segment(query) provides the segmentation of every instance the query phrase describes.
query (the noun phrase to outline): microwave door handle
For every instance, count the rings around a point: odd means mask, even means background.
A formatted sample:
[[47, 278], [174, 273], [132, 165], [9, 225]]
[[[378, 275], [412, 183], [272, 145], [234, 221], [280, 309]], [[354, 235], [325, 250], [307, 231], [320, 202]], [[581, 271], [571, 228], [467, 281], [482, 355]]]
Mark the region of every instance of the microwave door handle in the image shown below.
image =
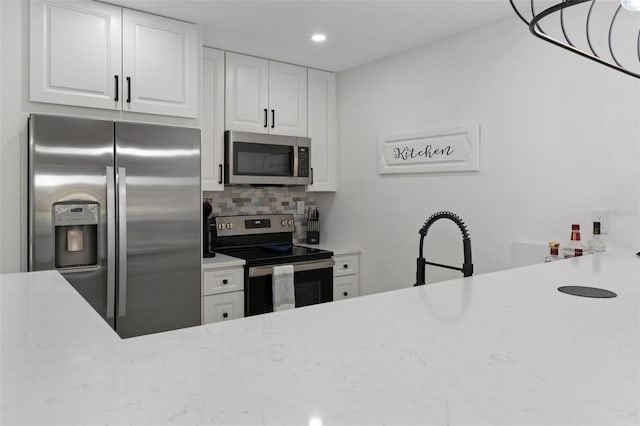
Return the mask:
[[298, 150], [297, 146], [293, 146], [293, 154], [292, 158], [293, 162], [292, 166], [293, 168], [291, 177], [297, 177], [299, 176], [298, 171], [298, 166], [299, 162], [298, 155]]

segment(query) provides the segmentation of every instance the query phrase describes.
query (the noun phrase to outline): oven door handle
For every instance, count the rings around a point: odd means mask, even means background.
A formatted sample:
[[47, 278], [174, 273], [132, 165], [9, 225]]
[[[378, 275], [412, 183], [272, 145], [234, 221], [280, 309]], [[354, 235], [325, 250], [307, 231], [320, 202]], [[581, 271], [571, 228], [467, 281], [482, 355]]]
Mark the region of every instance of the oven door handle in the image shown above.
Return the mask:
[[[294, 273], [321, 269], [332, 268], [335, 264], [334, 259], [325, 259], [318, 261], [311, 261], [291, 263], [294, 267]], [[249, 278], [265, 276], [273, 274], [273, 270], [274, 266], [281, 266], [279, 265], [271, 265], [267, 266], [258, 266], [249, 268]]]

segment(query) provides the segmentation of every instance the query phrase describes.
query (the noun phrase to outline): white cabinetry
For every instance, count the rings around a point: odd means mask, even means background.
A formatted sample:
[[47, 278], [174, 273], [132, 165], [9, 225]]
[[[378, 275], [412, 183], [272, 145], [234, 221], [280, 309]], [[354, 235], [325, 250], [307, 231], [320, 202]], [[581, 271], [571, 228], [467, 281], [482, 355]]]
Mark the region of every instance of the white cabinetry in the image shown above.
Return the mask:
[[258, 133], [266, 133], [303, 137], [307, 137], [307, 72], [305, 68], [254, 57], [226, 52], [226, 84], [225, 88], [226, 110], [225, 126], [226, 130], [244, 131]]
[[334, 258], [335, 263], [334, 267], [333, 288], [333, 295], [334, 301], [355, 297], [359, 295], [359, 253], [346, 253], [339, 255], [335, 255]]
[[108, 109], [121, 109], [122, 99], [115, 87], [121, 88], [121, 8], [102, 3], [87, 1], [83, 2], [55, 1], [31, 1], [30, 6], [30, 99], [37, 102], [45, 102]]
[[225, 56], [223, 51], [204, 47], [203, 51], [202, 110], [201, 145], [201, 163], [202, 191], [224, 191], [223, 181], [224, 129], [224, 66]]
[[123, 69], [125, 96], [124, 111], [141, 112], [186, 117], [196, 117], [198, 97], [198, 31], [195, 25], [184, 22], [138, 12], [123, 8]]
[[186, 117], [197, 117], [198, 107], [198, 84], [199, 44], [198, 27], [192, 24], [129, 10], [94, 1], [33, 0], [30, 5], [30, 101]]
[[204, 269], [202, 278], [203, 288], [202, 324], [210, 323], [229, 320], [244, 317], [244, 271], [243, 267], [232, 267], [230, 268], [218, 268]]
[[283, 135], [303, 137], [307, 136], [307, 68], [271, 61], [269, 61], [269, 101], [271, 125], [269, 129], [270, 133]]
[[226, 107], [226, 130], [245, 131], [259, 133], [268, 133], [268, 60], [226, 52], [226, 87], [225, 91]]
[[337, 163], [338, 159], [337, 150], [337, 87], [336, 74], [317, 70], [308, 69], [308, 136], [311, 140], [311, 164], [313, 176], [313, 183], [307, 187], [308, 191], [337, 191]]

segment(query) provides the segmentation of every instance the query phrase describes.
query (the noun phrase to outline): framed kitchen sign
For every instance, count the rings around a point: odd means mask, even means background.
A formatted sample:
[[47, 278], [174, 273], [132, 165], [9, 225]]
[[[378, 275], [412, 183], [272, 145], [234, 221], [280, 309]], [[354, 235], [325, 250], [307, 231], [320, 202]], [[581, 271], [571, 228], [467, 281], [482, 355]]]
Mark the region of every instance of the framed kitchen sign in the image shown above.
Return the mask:
[[387, 174], [430, 173], [480, 171], [479, 158], [480, 132], [479, 126], [464, 126], [438, 131], [427, 131], [402, 135], [379, 137], [379, 174]]

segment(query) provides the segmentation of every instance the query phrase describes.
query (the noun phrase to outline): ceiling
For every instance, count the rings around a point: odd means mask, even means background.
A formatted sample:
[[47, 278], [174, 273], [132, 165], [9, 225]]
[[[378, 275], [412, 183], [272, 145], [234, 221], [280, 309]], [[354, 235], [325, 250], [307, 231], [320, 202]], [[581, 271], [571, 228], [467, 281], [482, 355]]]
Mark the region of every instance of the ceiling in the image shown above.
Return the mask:
[[[300, 0], [294, 1], [250, 0], [105, 0], [118, 5], [196, 23], [203, 25], [204, 45], [335, 72], [346, 70], [417, 46], [472, 29], [509, 16], [515, 16], [507, 0], [339, 0]], [[317, 32], [325, 33], [328, 39], [322, 44], [313, 43], [309, 37]]]

